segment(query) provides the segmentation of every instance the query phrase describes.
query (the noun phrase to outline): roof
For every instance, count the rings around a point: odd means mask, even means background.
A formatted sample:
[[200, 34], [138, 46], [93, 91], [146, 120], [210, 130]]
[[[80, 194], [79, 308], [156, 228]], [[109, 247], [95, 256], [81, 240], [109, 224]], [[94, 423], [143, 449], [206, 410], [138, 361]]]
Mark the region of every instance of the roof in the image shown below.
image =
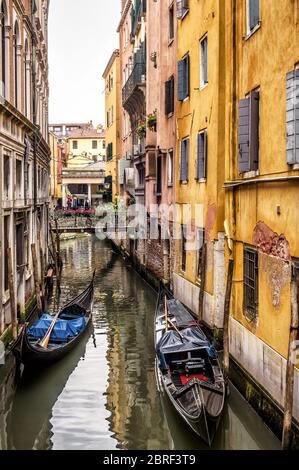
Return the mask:
[[69, 134], [68, 139], [92, 139], [90, 138], [99, 139], [104, 139], [105, 137], [105, 130], [102, 130], [98, 132], [97, 129], [87, 129], [83, 128], [85, 129], [78, 129], [74, 130]]
[[90, 126], [90, 122], [86, 123], [70, 123], [66, 122], [68, 123], [55, 123], [49, 124], [49, 127], [60, 127], [64, 126], [69, 127], [81, 127], [88, 128]]
[[105, 79], [107, 77], [108, 73], [111, 68], [114, 61], [118, 56], [119, 58], [120, 53], [119, 49], [116, 49], [112, 54], [110, 58], [103, 74], [103, 78]]

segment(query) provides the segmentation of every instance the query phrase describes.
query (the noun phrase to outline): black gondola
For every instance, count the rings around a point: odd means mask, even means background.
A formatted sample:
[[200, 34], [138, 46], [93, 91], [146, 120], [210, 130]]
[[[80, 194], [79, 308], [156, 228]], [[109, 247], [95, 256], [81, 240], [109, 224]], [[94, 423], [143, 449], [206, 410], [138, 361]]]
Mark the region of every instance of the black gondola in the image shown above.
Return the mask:
[[13, 353], [20, 362], [24, 364], [29, 364], [33, 363], [41, 366], [50, 364], [56, 362], [72, 350], [79, 341], [86, 330], [91, 320], [94, 294], [94, 273], [93, 278], [87, 289], [74, 299], [63, 307], [58, 316], [58, 320], [63, 320], [69, 322], [82, 318], [82, 326], [79, 332], [73, 336], [69, 336], [63, 340], [52, 340], [52, 334], [47, 348], [42, 347], [39, 343], [43, 337], [39, 338], [33, 338], [30, 333], [31, 329], [27, 326], [24, 328], [22, 333], [13, 347]]
[[160, 389], [164, 390], [178, 414], [183, 418], [192, 429], [196, 433], [210, 446], [216, 434], [225, 405], [226, 387], [223, 375], [215, 348], [209, 341], [196, 320], [178, 300], [166, 289], [161, 287], [157, 301], [155, 321], [155, 341], [157, 358], [156, 363], [157, 378]]

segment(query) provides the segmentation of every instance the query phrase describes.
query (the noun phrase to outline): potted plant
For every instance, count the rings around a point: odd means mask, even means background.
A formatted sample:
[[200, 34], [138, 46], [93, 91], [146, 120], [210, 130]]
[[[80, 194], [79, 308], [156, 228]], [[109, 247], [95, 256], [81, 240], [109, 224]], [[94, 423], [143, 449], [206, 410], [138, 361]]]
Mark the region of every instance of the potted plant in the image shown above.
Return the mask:
[[145, 137], [146, 135], [146, 122], [144, 121], [140, 123], [139, 124], [137, 128], [137, 133], [139, 138], [141, 139]]
[[154, 111], [154, 112], [148, 115], [147, 120], [147, 126], [150, 130], [155, 132], [156, 131], [157, 121], [157, 110]]

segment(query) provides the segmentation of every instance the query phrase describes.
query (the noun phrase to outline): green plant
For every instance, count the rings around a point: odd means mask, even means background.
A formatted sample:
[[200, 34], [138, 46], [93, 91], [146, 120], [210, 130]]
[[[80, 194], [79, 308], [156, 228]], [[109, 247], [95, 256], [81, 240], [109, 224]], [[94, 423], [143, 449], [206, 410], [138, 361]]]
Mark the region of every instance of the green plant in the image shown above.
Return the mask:
[[147, 116], [147, 127], [151, 130], [156, 130], [157, 118], [157, 110], [155, 110], [155, 111]]
[[137, 132], [138, 136], [140, 139], [146, 136], [146, 122], [144, 121], [140, 123], [139, 124], [137, 128]]

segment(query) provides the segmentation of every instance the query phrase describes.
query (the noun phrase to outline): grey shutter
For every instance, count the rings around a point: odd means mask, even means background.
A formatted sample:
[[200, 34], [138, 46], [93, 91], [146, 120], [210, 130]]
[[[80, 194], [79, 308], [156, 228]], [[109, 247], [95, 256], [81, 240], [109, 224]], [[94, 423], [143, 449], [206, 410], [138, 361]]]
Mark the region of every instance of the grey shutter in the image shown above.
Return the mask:
[[169, 82], [169, 113], [173, 113], [174, 111], [174, 77], [172, 77]]
[[295, 116], [295, 163], [299, 163], [299, 69], [296, 69], [295, 72], [294, 94], [294, 98]]
[[250, 171], [256, 171], [259, 166], [259, 92], [252, 92], [250, 96], [250, 132], [249, 136], [250, 148]]
[[249, 121], [250, 103], [250, 99], [243, 99], [239, 101], [239, 111], [238, 134], [238, 143], [239, 151], [238, 156], [239, 172], [242, 173], [249, 171], [250, 167], [249, 156]]
[[185, 96], [184, 98], [188, 97], [190, 94], [190, 58], [189, 53], [185, 58], [185, 79]]
[[182, 60], [178, 62], [178, 99], [179, 101], [183, 101], [185, 98], [184, 76], [185, 67], [184, 60]]
[[295, 164], [296, 160], [296, 147], [295, 140], [296, 142], [295, 123], [295, 71], [291, 71], [293, 72], [288, 73], [286, 79], [286, 88], [287, 86], [286, 95], [286, 141], [287, 163], [290, 164]]
[[204, 67], [204, 83], [208, 83], [208, 38], [206, 37], [203, 44], [204, 49], [203, 53]]
[[187, 139], [181, 142], [181, 159], [180, 176], [180, 180], [181, 182], [189, 180], [188, 179], [188, 175], [189, 155], [189, 139]]
[[171, 81], [169, 80], [165, 82], [165, 113], [167, 116], [170, 112], [170, 89]]
[[250, 30], [252, 30], [259, 24], [260, 18], [260, 0], [249, 0], [249, 5], [250, 25]]
[[198, 180], [207, 178], [206, 177], [206, 173], [207, 153], [207, 132], [205, 131], [200, 133], [199, 133], [197, 137], [197, 172], [196, 176]]

